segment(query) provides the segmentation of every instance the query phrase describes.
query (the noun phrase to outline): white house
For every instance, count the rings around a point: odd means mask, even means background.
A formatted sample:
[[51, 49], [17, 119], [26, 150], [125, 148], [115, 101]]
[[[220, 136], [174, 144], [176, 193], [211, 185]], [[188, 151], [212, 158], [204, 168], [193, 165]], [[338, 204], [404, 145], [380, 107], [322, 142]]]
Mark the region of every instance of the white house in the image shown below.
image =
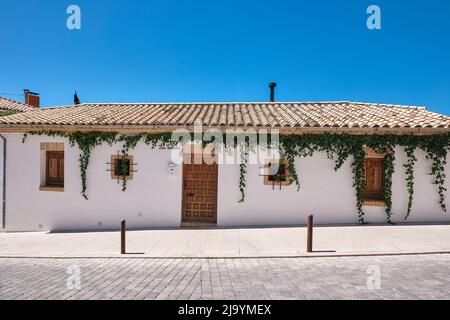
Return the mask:
[[[409, 161], [403, 144], [393, 145], [393, 174], [387, 178], [383, 152], [364, 145], [364, 169], [360, 176], [365, 194], [357, 196], [355, 186], [354, 157], [350, 155], [336, 171], [335, 161], [329, 158], [325, 150], [317, 150], [310, 156], [296, 156], [292, 161], [301, 186], [298, 190], [289, 162], [283, 160], [274, 175], [267, 172], [269, 159], [244, 166], [240, 164], [176, 164], [171, 148], [153, 148], [145, 142], [146, 137], [158, 142], [176, 129], [193, 130], [194, 123], [201, 123], [204, 128], [223, 132], [228, 129], [278, 129], [282, 138], [295, 137], [297, 142], [314, 137], [336, 137], [350, 140], [374, 137], [401, 137], [408, 141], [421, 141], [422, 145], [414, 150], [413, 199], [408, 222], [435, 222], [450, 221], [450, 213], [443, 212], [440, 198], [450, 199], [450, 192], [443, 189], [439, 196], [436, 174], [450, 172], [449, 164], [438, 170], [432, 169], [434, 159], [427, 159], [427, 146], [429, 155], [449, 148], [450, 118], [418, 107], [345, 102], [294, 103], [272, 102], [268, 103], [193, 103], [85, 104], [44, 109], [0, 117], [1, 150], [4, 175], [2, 182], [2, 206], [1, 227], [8, 231], [116, 229], [124, 218], [130, 228], [209, 226], [227, 227], [232, 226], [296, 225], [305, 223], [307, 214], [314, 214], [318, 224], [357, 223], [361, 214], [356, 206], [360, 200], [366, 223], [386, 223], [386, 179], [391, 180], [392, 222], [403, 222], [407, 213], [411, 187], [407, 185], [405, 164]], [[124, 150], [125, 137], [132, 137], [144, 133], [137, 143]], [[92, 147], [88, 160], [80, 146], [88, 146], [94, 138], [99, 144]], [[86, 200], [82, 195], [84, 174], [79, 155], [86, 165]], [[337, 146], [340, 153], [346, 144]], [[448, 181], [440, 184], [448, 188]]]

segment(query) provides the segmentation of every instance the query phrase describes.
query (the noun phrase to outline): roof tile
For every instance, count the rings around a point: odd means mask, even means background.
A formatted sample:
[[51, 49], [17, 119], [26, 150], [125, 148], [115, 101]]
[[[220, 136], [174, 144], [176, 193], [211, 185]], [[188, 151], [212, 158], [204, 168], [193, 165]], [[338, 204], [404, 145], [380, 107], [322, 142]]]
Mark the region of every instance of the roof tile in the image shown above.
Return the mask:
[[30, 105], [6, 98], [2, 97], [0, 97], [0, 110], [8, 110], [22, 112], [34, 111], [38, 109], [37, 108]]
[[[58, 126], [135, 126], [166, 127], [191, 126], [199, 119], [205, 127], [223, 126], [228, 127], [252, 127], [309, 128], [313, 127], [322, 128], [450, 128], [450, 117], [425, 110], [425, 108], [394, 105], [373, 104], [356, 102], [318, 102], [314, 103], [300, 102], [278, 103], [148, 103], [116, 104], [84, 104], [73, 106], [57, 107], [39, 110], [33, 109], [29, 112], [12, 115], [0, 118], [0, 127], [19, 125]], [[0, 97], [0, 109], [3, 102], [11, 106], [11, 103]]]

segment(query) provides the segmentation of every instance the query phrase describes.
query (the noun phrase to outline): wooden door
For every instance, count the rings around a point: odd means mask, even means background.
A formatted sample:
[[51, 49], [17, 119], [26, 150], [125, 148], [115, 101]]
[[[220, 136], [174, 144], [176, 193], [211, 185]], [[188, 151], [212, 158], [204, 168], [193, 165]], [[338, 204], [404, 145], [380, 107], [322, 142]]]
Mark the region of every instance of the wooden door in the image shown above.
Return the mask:
[[366, 198], [371, 199], [377, 200], [378, 199], [382, 199], [382, 159], [365, 159], [366, 183]]
[[217, 205], [218, 171], [218, 164], [213, 164], [209, 165], [198, 161], [202, 164], [195, 164], [194, 160], [189, 164], [183, 163], [183, 205], [182, 222], [205, 223], [217, 223]]

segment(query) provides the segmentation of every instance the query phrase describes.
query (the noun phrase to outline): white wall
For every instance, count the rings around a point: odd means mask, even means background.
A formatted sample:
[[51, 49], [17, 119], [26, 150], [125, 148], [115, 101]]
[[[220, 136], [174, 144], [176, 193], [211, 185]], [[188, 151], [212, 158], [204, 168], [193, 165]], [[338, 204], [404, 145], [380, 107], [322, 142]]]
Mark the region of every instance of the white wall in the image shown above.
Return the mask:
[[[169, 176], [167, 166], [171, 159], [169, 150], [153, 150], [141, 142], [130, 154], [134, 156], [138, 171], [124, 193], [107, 170], [110, 157], [121, 149], [120, 145], [110, 147], [106, 144], [94, 149], [88, 169], [88, 202], [80, 196], [81, 182], [78, 160], [79, 152], [77, 147], [71, 148], [68, 142], [61, 138], [30, 136], [22, 145], [22, 134], [4, 134], [8, 140], [7, 163], [7, 231], [63, 230], [117, 229], [122, 219], [126, 219], [129, 228], [168, 227], [179, 227], [181, 222], [181, 209], [182, 177], [181, 166], [176, 167], [177, 176]], [[263, 177], [259, 175], [258, 165], [249, 165], [247, 177], [246, 201], [239, 204], [240, 194], [238, 187], [239, 165], [219, 165], [218, 226], [275, 225], [289, 225], [304, 224], [308, 213], [315, 214], [315, 222], [322, 224], [335, 223], [357, 223], [358, 219], [355, 203], [355, 192], [352, 185], [351, 160], [347, 161], [339, 171], [334, 172], [334, 163], [323, 154], [316, 154], [312, 157], [296, 159], [296, 165], [301, 185], [300, 191], [294, 186], [273, 189], [263, 184]], [[415, 177], [415, 201], [409, 222], [429, 222], [450, 221], [450, 213], [442, 213], [439, 206], [436, 186], [432, 184], [433, 177], [429, 175], [431, 165], [422, 152], [417, 152], [418, 160]], [[65, 142], [65, 189], [63, 193], [39, 191], [40, 181], [40, 142]], [[408, 197], [403, 165], [406, 158], [400, 147], [396, 152], [396, 170], [393, 180], [393, 201], [394, 221], [402, 221], [405, 215]], [[385, 222], [384, 208], [374, 207], [365, 207], [367, 222]], [[450, 209], [450, 191], [447, 196]]]
[[[351, 168], [352, 159], [348, 159], [339, 171], [334, 171], [334, 162], [326, 157], [325, 153], [316, 153], [313, 157], [296, 159], [296, 167], [301, 187], [299, 193], [295, 185], [280, 188], [264, 185], [263, 177], [259, 176], [258, 165], [252, 165], [248, 167], [246, 194], [246, 203], [237, 203], [241, 196], [237, 187], [239, 180], [239, 166], [221, 165], [219, 169], [219, 196], [218, 223], [222, 226], [263, 225], [286, 225], [305, 224], [307, 215], [314, 214], [315, 223], [323, 224], [352, 223], [358, 223], [358, 214], [356, 208], [356, 199]], [[416, 155], [418, 159], [415, 168], [415, 187], [414, 204], [408, 222], [433, 222], [450, 221], [450, 213], [443, 213], [440, 208], [437, 186], [433, 184], [433, 176], [428, 175], [431, 171], [431, 162], [426, 160], [423, 152], [417, 150]], [[408, 195], [403, 165], [406, 161], [406, 156], [401, 148], [396, 148], [395, 173], [393, 177], [393, 222], [404, 222], [408, 200]], [[385, 207], [363, 207], [367, 223], [386, 223]], [[450, 191], [446, 194], [448, 206], [450, 211]], [[446, 165], [446, 172], [449, 177], [450, 165]], [[446, 187], [450, 190], [450, 184], [447, 180]]]
[[[93, 149], [88, 170], [88, 201], [81, 197], [81, 180], [78, 160], [79, 152], [77, 147], [72, 148], [65, 139], [35, 136], [29, 136], [24, 144], [22, 144], [22, 134], [6, 134], [8, 141], [7, 166], [7, 231], [53, 230], [117, 229], [122, 219], [126, 219], [128, 228], [157, 227], [179, 227], [181, 222], [181, 168], [177, 168], [177, 176], [168, 176], [167, 166], [170, 161], [170, 151], [156, 150], [149, 152], [149, 147], [141, 143], [131, 153], [134, 157], [137, 172], [128, 184], [126, 192], [122, 192], [121, 188], [106, 170], [109, 169], [110, 156], [121, 150], [120, 144], [111, 148], [106, 144]], [[65, 142], [65, 187], [63, 193], [39, 191], [40, 183], [40, 142]]]

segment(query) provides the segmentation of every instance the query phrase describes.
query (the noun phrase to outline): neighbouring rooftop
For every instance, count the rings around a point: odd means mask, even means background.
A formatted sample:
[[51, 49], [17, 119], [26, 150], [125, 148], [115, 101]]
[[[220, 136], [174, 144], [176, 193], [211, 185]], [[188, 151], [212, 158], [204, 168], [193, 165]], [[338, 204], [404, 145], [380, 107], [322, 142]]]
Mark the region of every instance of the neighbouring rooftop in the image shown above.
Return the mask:
[[28, 104], [23, 103], [18, 101], [12, 100], [4, 97], [0, 97], [0, 110], [6, 111], [10, 111], [25, 112], [36, 110], [36, 108]]

